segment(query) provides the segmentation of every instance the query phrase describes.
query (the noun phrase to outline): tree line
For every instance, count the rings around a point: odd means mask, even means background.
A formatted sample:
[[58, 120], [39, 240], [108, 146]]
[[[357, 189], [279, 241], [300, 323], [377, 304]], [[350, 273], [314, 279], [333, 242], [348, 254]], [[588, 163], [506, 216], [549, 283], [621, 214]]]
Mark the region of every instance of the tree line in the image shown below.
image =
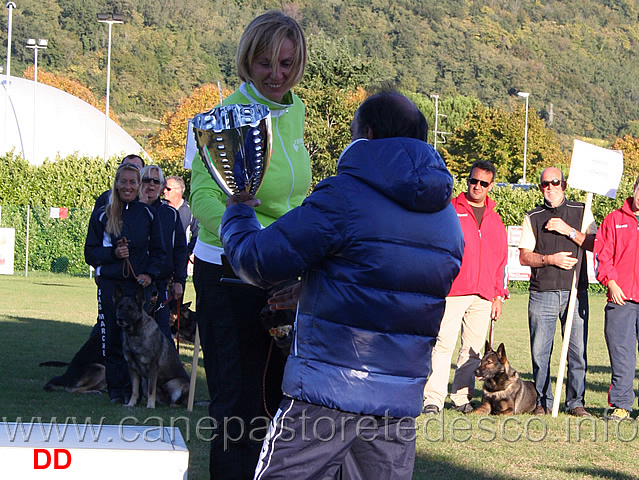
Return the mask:
[[[433, 92], [452, 99], [461, 96], [478, 100], [488, 107], [511, 111], [522, 102], [516, 91], [530, 92], [531, 107], [557, 135], [564, 148], [574, 136], [608, 139], [627, 134], [639, 137], [639, 63], [637, 58], [639, 31], [637, 2], [626, 0], [546, 0], [542, 2], [479, 0], [342, 0], [338, 2], [252, 0], [17, 0], [13, 15], [12, 57], [13, 73], [20, 76], [33, 61], [32, 51], [24, 48], [26, 38], [48, 38], [50, 47], [39, 56], [40, 69], [76, 80], [89, 88], [97, 98], [103, 98], [106, 81], [107, 27], [96, 22], [96, 12], [118, 12], [124, 14], [125, 24], [113, 26], [111, 106], [117, 114], [137, 113], [157, 120], [196, 88], [218, 80], [230, 90], [238, 84], [233, 65], [236, 46], [243, 29], [255, 15], [271, 8], [279, 8], [299, 20], [308, 36], [310, 56], [329, 63], [331, 69], [346, 67], [349, 75], [327, 80], [326, 86], [345, 87], [344, 80], [366, 89], [373, 84], [387, 83], [427, 97]], [[8, 15], [1, 15], [0, 31], [6, 32]], [[313, 76], [306, 77], [302, 83], [312, 84]]]

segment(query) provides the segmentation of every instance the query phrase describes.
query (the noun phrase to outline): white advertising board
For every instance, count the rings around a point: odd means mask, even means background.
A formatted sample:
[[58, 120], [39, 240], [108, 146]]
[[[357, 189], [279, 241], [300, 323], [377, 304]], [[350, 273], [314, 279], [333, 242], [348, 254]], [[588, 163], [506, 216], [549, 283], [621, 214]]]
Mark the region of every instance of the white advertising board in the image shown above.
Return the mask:
[[509, 280], [514, 281], [528, 281], [531, 275], [531, 271], [530, 267], [526, 266], [522, 266], [519, 261], [519, 248], [515, 246], [508, 246], [508, 276]]
[[14, 273], [14, 263], [15, 241], [15, 228], [0, 228], [0, 274], [11, 275]]
[[521, 239], [523, 228], [522, 226], [507, 226], [507, 240], [509, 246], [514, 246], [518, 247]]

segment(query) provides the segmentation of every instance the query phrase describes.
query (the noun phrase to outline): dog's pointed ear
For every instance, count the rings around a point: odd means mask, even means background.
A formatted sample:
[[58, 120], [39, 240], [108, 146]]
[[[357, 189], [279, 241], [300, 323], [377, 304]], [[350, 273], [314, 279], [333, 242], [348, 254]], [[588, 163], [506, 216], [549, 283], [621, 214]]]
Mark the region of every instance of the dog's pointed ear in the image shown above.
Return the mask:
[[144, 304], [146, 299], [145, 297], [144, 288], [142, 285], [138, 285], [135, 290], [134, 297], [135, 301], [140, 305]]
[[114, 287], [113, 298], [113, 302], [117, 304], [119, 300], [123, 295], [123, 291], [119, 283], [116, 283]]
[[504, 343], [501, 343], [498, 348], [496, 352], [498, 356], [502, 362], [503, 364], [506, 360], [506, 355]]
[[187, 308], [187, 310], [190, 306], [192, 302], [186, 302], [188, 303], [183, 303], [182, 306], [182, 308]]
[[485, 344], [485, 354], [486, 354], [492, 351], [492, 349], [488, 341], [486, 341]]

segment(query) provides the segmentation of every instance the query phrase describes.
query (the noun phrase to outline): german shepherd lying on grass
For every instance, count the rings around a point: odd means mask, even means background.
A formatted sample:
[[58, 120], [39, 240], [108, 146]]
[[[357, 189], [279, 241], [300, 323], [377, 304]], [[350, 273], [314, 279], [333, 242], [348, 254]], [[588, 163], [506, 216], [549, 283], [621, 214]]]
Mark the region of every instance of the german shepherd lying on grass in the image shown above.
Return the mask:
[[474, 372], [478, 379], [484, 381], [482, 400], [481, 405], [471, 412], [477, 414], [511, 415], [522, 413], [532, 413], [536, 406], [537, 394], [533, 383], [528, 381], [522, 381], [517, 371], [512, 368], [508, 362], [506, 355], [504, 344], [500, 344], [496, 352], [492, 350], [488, 342], [486, 342], [484, 355], [479, 366]]
[[55, 376], [50, 379], [44, 387], [45, 391], [54, 391], [59, 387], [71, 393], [101, 393], [106, 387], [104, 363], [101, 350], [100, 339], [100, 335], [96, 333], [91, 336], [74, 356], [70, 363], [50, 361], [40, 363], [40, 366], [67, 366], [68, 368], [63, 375]]
[[125, 296], [120, 286], [116, 284], [113, 298], [116, 309], [116, 322], [123, 330], [123, 352], [127, 361], [132, 384], [132, 392], [130, 400], [127, 406], [135, 406], [140, 396], [140, 383], [146, 386], [147, 408], [155, 408], [156, 398], [161, 402], [173, 405], [186, 403], [189, 387], [189, 378], [185, 371], [174, 346], [171, 342], [159, 329], [154, 319], [144, 311], [145, 296], [143, 286], [138, 286], [132, 297]]
[[[180, 341], [186, 341], [190, 343], [194, 343], [197, 323], [196, 318], [196, 313], [189, 308], [192, 302], [181, 303], [180, 308], [179, 335]], [[178, 315], [177, 302], [173, 300], [170, 304], [170, 328], [173, 335], [178, 335]], [[181, 302], [182, 298], [177, 301]]]

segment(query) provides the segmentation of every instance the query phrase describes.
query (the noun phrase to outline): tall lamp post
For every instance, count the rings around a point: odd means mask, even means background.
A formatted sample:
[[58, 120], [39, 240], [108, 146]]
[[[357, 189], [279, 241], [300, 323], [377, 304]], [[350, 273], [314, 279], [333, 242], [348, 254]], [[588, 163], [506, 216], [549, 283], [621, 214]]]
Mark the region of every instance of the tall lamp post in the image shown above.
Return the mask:
[[123, 15], [116, 13], [97, 13], [98, 22], [108, 24], [108, 43], [107, 66], [107, 78], [106, 95], [105, 118], [104, 150], [104, 161], [106, 164], [108, 157], [108, 132], [109, 110], [110, 88], [110, 69], [111, 49], [112, 27], [113, 24], [119, 24], [123, 23]]
[[526, 174], [527, 152], [527, 141], [528, 119], [528, 106], [529, 92], [518, 92], [517, 95], [521, 97], [525, 98], [525, 126], [524, 143], [523, 166], [523, 176], [522, 180], [523, 184], [526, 184]]
[[435, 100], [435, 115], [434, 136], [434, 142], [433, 146], [436, 151], [437, 144], [437, 140], [438, 118], [438, 103], [439, 95], [437, 94], [432, 94], [429, 96]]
[[32, 38], [26, 41], [25, 47], [34, 50], [34, 87], [33, 100], [34, 104], [33, 109], [33, 146], [32, 153], [33, 157], [32, 159], [34, 164], [36, 164], [36, 135], [37, 103], [36, 99], [37, 93], [37, 68], [38, 50], [47, 48], [48, 44], [48, 40], [39, 38], [37, 42]]
[[3, 141], [3, 145], [5, 152], [7, 149], [7, 120], [8, 114], [9, 92], [10, 70], [11, 48], [12, 22], [12, 11], [16, 6], [15, 2], [9, 1], [5, 4], [8, 11], [8, 20], [7, 43], [7, 62], [6, 71], [5, 94], [5, 103]]

